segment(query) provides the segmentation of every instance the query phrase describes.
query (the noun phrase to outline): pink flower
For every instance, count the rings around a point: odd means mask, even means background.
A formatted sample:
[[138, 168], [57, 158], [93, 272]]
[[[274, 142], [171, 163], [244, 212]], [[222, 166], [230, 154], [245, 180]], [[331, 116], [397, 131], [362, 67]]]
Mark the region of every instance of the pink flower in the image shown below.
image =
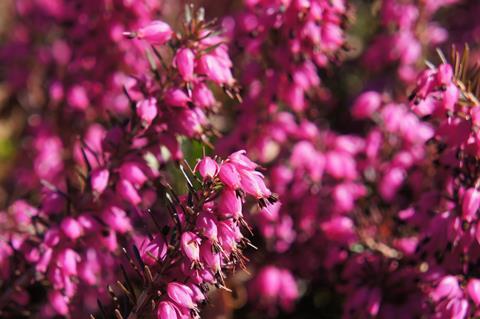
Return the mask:
[[214, 248], [211, 243], [205, 242], [204, 242], [200, 248], [201, 256], [203, 262], [215, 272], [219, 272], [221, 269], [221, 257], [220, 253], [218, 253], [214, 252]]
[[135, 188], [131, 183], [130, 181], [123, 179], [122, 179], [117, 183], [116, 188], [116, 190], [119, 195], [128, 202], [135, 206], [139, 205], [142, 201], [142, 200], [138, 192]]
[[451, 65], [447, 64], [442, 64], [438, 66], [437, 70], [436, 79], [438, 83], [445, 86], [451, 83], [453, 76], [453, 70]]
[[157, 319], [178, 319], [179, 317], [178, 315], [175, 307], [171, 302], [167, 301], [161, 301], [158, 306], [157, 309]]
[[192, 298], [193, 293], [191, 289], [187, 286], [176, 282], [170, 282], [167, 286], [167, 293], [170, 299], [172, 299], [178, 306], [187, 308], [188, 309], [192, 309], [196, 308], [195, 304]]
[[122, 164], [119, 170], [120, 177], [123, 179], [127, 180], [134, 185], [140, 187], [148, 180], [148, 177], [147, 177], [142, 169], [141, 165], [135, 162], [127, 162]]
[[76, 85], [71, 88], [68, 92], [68, 94], [67, 99], [70, 106], [74, 109], [78, 110], [83, 111], [88, 107], [90, 102], [86, 91], [85, 88], [79, 85]]
[[178, 107], [187, 107], [187, 105], [191, 100], [190, 98], [183, 90], [179, 89], [171, 89], [166, 92], [164, 97], [165, 103], [171, 106]]
[[167, 251], [167, 246], [162, 236], [156, 236], [151, 239], [144, 239], [139, 248], [142, 259], [146, 264], [151, 266], [158, 262], [160, 262], [166, 257]]
[[181, 244], [182, 250], [185, 255], [189, 260], [194, 261], [199, 261], [200, 252], [199, 248], [201, 241], [201, 240], [198, 236], [191, 232], [184, 232], [181, 237]]
[[242, 203], [241, 199], [237, 196], [235, 191], [231, 189], [224, 189], [221, 194], [218, 200], [218, 210], [221, 217], [227, 218], [232, 217], [235, 219], [242, 217]]
[[102, 214], [102, 218], [104, 222], [112, 228], [112, 229], [121, 233], [124, 233], [131, 230], [131, 226], [130, 221], [125, 211], [120, 208], [116, 206], [111, 206], [106, 208]]
[[229, 85], [233, 84], [234, 80], [229, 66], [223, 64], [218, 58], [213, 55], [209, 54], [205, 54], [200, 58], [199, 62], [199, 66], [200, 72], [204, 73], [209, 79], [218, 84], [224, 84]]
[[82, 228], [80, 224], [78, 221], [71, 217], [67, 217], [62, 220], [62, 221], [60, 226], [62, 230], [63, 233], [69, 238], [73, 240], [77, 239], [78, 238], [82, 235]]
[[218, 229], [216, 224], [217, 222], [215, 218], [211, 213], [207, 212], [203, 212], [197, 217], [196, 228], [197, 228], [200, 235], [205, 237], [209, 239], [215, 243], [218, 239]]
[[219, 166], [215, 160], [208, 156], [206, 156], [200, 160], [197, 164], [194, 169], [194, 171], [198, 171], [203, 178], [206, 179], [212, 179], [218, 174], [219, 170]]
[[205, 84], [200, 82], [200, 83], [195, 84], [192, 93], [192, 100], [195, 105], [202, 108], [210, 108], [214, 106], [217, 102], [212, 92]]
[[230, 163], [227, 162], [222, 164], [219, 171], [219, 178], [226, 186], [230, 188], [235, 189], [239, 188], [241, 184], [241, 181], [240, 176], [234, 164]]
[[174, 62], [181, 76], [185, 81], [189, 81], [193, 80], [194, 76], [194, 63], [195, 55], [191, 49], [187, 48], [182, 48], [177, 51], [175, 57]]
[[351, 111], [353, 116], [358, 119], [365, 119], [370, 118], [375, 111], [381, 106], [381, 95], [374, 91], [368, 91], [361, 94], [356, 100]]
[[326, 237], [333, 241], [344, 243], [348, 243], [352, 242], [355, 238], [355, 233], [353, 221], [349, 217], [341, 216], [337, 216], [327, 221], [322, 223], [320, 227], [325, 234]]
[[143, 39], [154, 45], [163, 45], [171, 39], [173, 32], [169, 25], [161, 20], [156, 20], [151, 22], [147, 25], [137, 31], [137, 36], [139, 39]]
[[150, 126], [150, 125], [157, 115], [157, 101], [154, 97], [147, 99], [139, 101], [136, 106], [136, 111], [137, 115], [141, 120], [144, 127], [146, 127]]
[[467, 285], [466, 290], [470, 298], [477, 306], [480, 305], [480, 280], [476, 278], [473, 278], [469, 280]]
[[465, 191], [465, 192], [463, 196], [462, 205], [462, 215], [465, 220], [471, 222], [476, 216], [478, 210], [480, 206], [480, 191], [475, 188], [470, 188]]
[[440, 281], [436, 288], [432, 291], [430, 295], [433, 300], [437, 302], [441, 300], [443, 299], [441, 298], [446, 298], [450, 299], [461, 294], [461, 291], [458, 282], [456, 278], [452, 276], [444, 276]]
[[246, 155], [246, 151], [245, 150], [241, 150], [235, 152], [228, 156], [228, 160], [240, 169], [255, 170], [258, 166], [258, 165], [247, 157]]
[[92, 171], [90, 178], [91, 185], [92, 189], [96, 194], [101, 195], [104, 191], [108, 185], [109, 177], [109, 173], [108, 169], [101, 168], [97, 168]]
[[67, 315], [69, 310], [68, 307], [68, 298], [60, 293], [61, 292], [54, 290], [56, 291], [53, 291], [49, 292], [48, 297], [50, 303], [53, 308], [58, 314], [63, 315]]
[[271, 266], [266, 266], [259, 271], [251, 286], [252, 297], [260, 299], [268, 308], [278, 303], [285, 311], [291, 311], [293, 306], [294, 301], [298, 298], [299, 294], [296, 282], [293, 276], [288, 270]]
[[257, 198], [258, 199], [263, 198], [267, 198], [271, 195], [271, 191], [267, 188], [264, 182], [263, 175], [256, 171], [239, 170], [239, 174], [241, 178], [241, 188], [247, 193]]
[[72, 249], [68, 248], [67, 248], [60, 253], [57, 258], [57, 264], [59, 268], [61, 268], [62, 272], [66, 275], [77, 275], [77, 267], [78, 263], [81, 259], [78, 253]]

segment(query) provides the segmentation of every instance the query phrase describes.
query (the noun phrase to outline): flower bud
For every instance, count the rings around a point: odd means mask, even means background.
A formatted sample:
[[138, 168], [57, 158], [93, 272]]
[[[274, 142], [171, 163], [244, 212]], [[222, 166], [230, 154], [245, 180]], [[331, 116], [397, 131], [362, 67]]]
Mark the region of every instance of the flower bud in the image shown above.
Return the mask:
[[172, 282], [167, 285], [167, 293], [171, 300], [172, 299], [177, 305], [190, 309], [194, 309], [195, 305], [193, 301], [192, 296], [193, 293], [190, 288], [182, 284], [176, 282]]
[[329, 151], [331, 152], [326, 153], [326, 164], [325, 168], [327, 173], [336, 178], [339, 179], [343, 178], [352, 180], [357, 177], [356, 163], [350, 154], [343, 152], [333, 151]]
[[321, 223], [321, 228], [325, 235], [328, 239], [336, 242], [345, 243], [349, 243], [355, 239], [355, 233], [353, 221], [349, 217], [343, 216], [336, 216], [327, 221]]
[[194, 284], [190, 284], [189, 287], [191, 289], [192, 293], [192, 297], [194, 301], [194, 302], [199, 303], [203, 302], [206, 298], [204, 294], [198, 286]]
[[198, 171], [203, 178], [204, 180], [208, 178], [212, 179], [217, 175], [219, 171], [219, 167], [216, 161], [211, 158], [212, 157], [206, 156], [199, 161], [194, 169], [194, 171]]
[[387, 169], [384, 175], [381, 179], [379, 185], [379, 192], [383, 199], [387, 201], [392, 201], [405, 179], [406, 175], [405, 170], [400, 167], [392, 167]]
[[215, 273], [220, 271], [221, 269], [221, 257], [219, 253], [215, 253], [211, 244], [207, 242], [204, 242], [201, 247], [201, 251], [202, 261]]
[[368, 91], [363, 93], [356, 99], [351, 111], [353, 116], [358, 119], [363, 119], [370, 118], [375, 111], [381, 106], [381, 95], [374, 91]]
[[194, 64], [195, 56], [192, 50], [188, 48], [182, 48], [177, 51], [174, 62], [176, 67], [178, 70], [182, 78], [186, 81], [190, 81], [193, 79], [194, 71]]
[[179, 89], [171, 89], [166, 92], [164, 97], [165, 103], [171, 106], [178, 107], [186, 107], [188, 102], [192, 101], [191, 100], [183, 90]]
[[161, 236], [157, 236], [152, 239], [145, 239], [140, 246], [140, 253], [141, 257], [145, 264], [150, 265], [154, 265], [158, 261], [162, 261], [165, 257], [167, 253], [167, 246], [164, 240]]
[[237, 244], [236, 243], [236, 235], [234, 230], [226, 223], [222, 221], [218, 223], [217, 228], [218, 226], [218, 233], [219, 242], [225, 252], [228, 254], [234, 250], [235, 250]]
[[198, 236], [191, 232], [186, 232], [182, 234], [181, 239], [181, 245], [183, 253], [184, 253], [189, 260], [194, 261], [198, 261], [199, 259], [199, 246], [201, 242], [201, 240]]
[[252, 171], [240, 170], [239, 173], [241, 177], [241, 186], [242, 190], [258, 199], [263, 198], [268, 198], [271, 194], [270, 190], [266, 186], [263, 179], [263, 175], [257, 171]]
[[253, 170], [257, 168], [258, 166], [256, 163], [251, 160], [245, 155], [247, 151], [243, 150], [241, 150], [235, 152], [228, 156], [228, 160], [239, 168], [247, 169], [248, 170]]
[[242, 202], [240, 198], [238, 198], [235, 191], [231, 189], [224, 189], [221, 194], [218, 201], [218, 211], [221, 217], [228, 218], [233, 217], [235, 220], [242, 216]]
[[91, 186], [93, 191], [98, 195], [102, 194], [106, 188], [108, 184], [109, 178], [109, 173], [108, 169], [98, 168], [97, 168], [92, 171], [90, 178]]
[[284, 97], [286, 103], [295, 111], [304, 111], [307, 105], [305, 101], [305, 93], [304, 89], [300, 86], [298, 85], [292, 84], [287, 87], [287, 88], [283, 90], [283, 99]]
[[205, 237], [211, 240], [212, 241], [217, 241], [218, 239], [218, 231], [216, 223], [216, 220], [211, 213], [206, 212], [202, 212], [198, 217], [196, 223], [196, 227], [200, 235]]
[[85, 88], [79, 85], [75, 85], [77, 86], [74, 86], [68, 91], [67, 100], [68, 103], [73, 109], [83, 111], [89, 106], [90, 102], [86, 91]]
[[150, 125], [157, 115], [157, 104], [156, 106], [157, 100], [154, 98], [150, 98], [148, 99], [139, 101], [136, 106], [136, 113], [137, 115], [142, 121], [143, 126], [146, 127], [150, 126]]
[[73, 218], [71, 217], [67, 217], [62, 220], [60, 228], [61, 228], [63, 233], [69, 238], [73, 240], [74, 240], [80, 237], [82, 233], [82, 229], [81, 225]]
[[68, 275], [77, 275], [77, 264], [79, 260], [80, 262], [80, 257], [77, 252], [69, 248], [68, 248], [64, 250], [57, 256], [57, 264], [62, 270], [63, 274]]
[[446, 85], [450, 83], [452, 81], [453, 75], [453, 70], [450, 64], [442, 64], [438, 67], [438, 71], [436, 75], [436, 79], [438, 83], [442, 85]]
[[239, 188], [241, 183], [240, 178], [240, 176], [234, 164], [230, 163], [227, 162], [222, 164], [219, 171], [219, 178], [226, 186], [230, 188], [235, 189]]
[[142, 186], [148, 179], [148, 178], [143, 171], [138, 163], [134, 162], [127, 162], [123, 164], [122, 164], [119, 170], [120, 177], [123, 179], [127, 180], [136, 186]]
[[453, 297], [457, 295], [461, 292], [460, 289], [457, 279], [453, 276], [447, 276], [443, 278], [442, 279], [438, 285], [430, 294], [431, 298], [436, 302], [437, 302], [443, 299], [448, 299]]
[[166, 301], [161, 301], [163, 302], [160, 302], [157, 308], [157, 318], [160, 319], [177, 319], [178, 315], [174, 305], [170, 302]]
[[137, 31], [137, 38], [145, 40], [151, 44], [158, 45], [162, 45], [171, 39], [173, 32], [168, 24], [160, 20], [156, 20], [151, 22], [146, 26], [142, 28]]
[[454, 111], [455, 107], [456, 104], [459, 98], [460, 92], [456, 85], [452, 83], [450, 83], [446, 88], [446, 89], [443, 95], [443, 108], [447, 111]]
[[382, 297], [380, 289], [377, 287], [370, 289], [370, 292], [366, 306], [368, 313], [371, 317], [375, 317], [377, 316], [380, 309], [381, 301], [381, 297]]
[[221, 63], [218, 58], [210, 54], [204, 54], [200, 59], [199, 63], [200, 71], [204, 73], [209, 79], [218, 84], [225, 84], [229, 85], [233, 84], [234, 80], [231, 71], [229, 67]]
[[215, 105], [216, 104], [216, 100], [211, 90], [203, 83], [197, 83], [194, 87], [192, 93], [192, 99], [195, 105], [201, 108], [209, 108]]
[[477, 306], [480, 305], [480, 279], [475, 278], [471, 278], [473, 279], [470, 279], [467, 285], [466, 290], [470, 298]]
[[130, 221], [125, 211], [124, 211], [118, 207], [114, 206], [109, 206], [102, 214], [102, 220], [109, 226], [114, 230], [119, 232], [124, 233], [131, 230], [131, 226]]
[[121, 197], [134, 206], [140, 205], [139, 204], [143, 201], [135, 188], [128, 180], [122, 179], [117, 183], [116, 188], [116, 190], [120, 197]]
[[480, 191], [479, 191], [475, 188], [469, 188], [469, 189], [465, 191], [462, 202], [462, 215], [465, 220], [469, 222], [471, 222], [474, 218], [480, 206]]
[[49, 292], [48, 296], [49, 302], [53, 309], [59, 314], [65, 316], [68, 314], [68, 298], [65, 296], [61, 294], [61, 292], [60, 292], [56, 290]]

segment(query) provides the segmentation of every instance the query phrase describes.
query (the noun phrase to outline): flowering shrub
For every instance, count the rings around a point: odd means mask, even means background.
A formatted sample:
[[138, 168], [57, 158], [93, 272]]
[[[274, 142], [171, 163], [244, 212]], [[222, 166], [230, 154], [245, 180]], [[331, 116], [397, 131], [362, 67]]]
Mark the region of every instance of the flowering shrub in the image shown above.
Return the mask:
[[0, 317], [5, 318], [200, 318], [326, 317], [333, 318], [475, 318], [480, 316], [480, 226], [478, 212], [480, 205], [480, 80], [478, 66], [476, 3], [466, 0], [424, 1], [386, 0], [371, 2], [340, 0], [241, 0], [221, 3], [205, 0], [182, 8], [177, 1], [130, 0], [19, 0], [6, 7], [16, 13], [0, 29], [1, 47], [0, 117], [6, 132], [0, 131], [0, 185]]

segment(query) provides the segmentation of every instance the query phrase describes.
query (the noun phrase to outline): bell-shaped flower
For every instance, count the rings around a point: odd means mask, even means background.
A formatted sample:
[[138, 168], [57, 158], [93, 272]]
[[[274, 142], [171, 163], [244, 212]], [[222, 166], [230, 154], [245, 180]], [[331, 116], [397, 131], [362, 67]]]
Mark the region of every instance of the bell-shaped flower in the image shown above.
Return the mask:
[[140, 29], [136, 32], [137, 38], [145, 40], [151, 44], [158, 45], [163, 45], [171, 39], [173, 32], [171, 28], [168, 24], [160, 20], [156, 20], [151, 22], [147, 25]]

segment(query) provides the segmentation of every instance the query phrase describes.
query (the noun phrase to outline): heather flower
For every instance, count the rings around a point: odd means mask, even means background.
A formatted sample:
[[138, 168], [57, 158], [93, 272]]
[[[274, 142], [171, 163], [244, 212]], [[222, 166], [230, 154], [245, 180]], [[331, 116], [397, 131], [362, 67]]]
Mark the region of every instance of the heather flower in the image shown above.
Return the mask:
[[81, 236], [83, 231], [81, 226], [79, 222], [73, 218], [72, 217], [68, 217], [63, 219], [60, 225], [60, 229], [61, 228], [63, 233], [69, 238], [73, 240], [75, 240]]
[[381, 97], [378, 93], [373, 91], [368, 91], [370, 92], [365, 92], [357, 98], [352, 108], [352, 114], [355, 118], [362, 119], [370, 118], [373, 113], [381, 106]]
[[198, 161], [198, 162], [194, 170], [199, 172], [201, 176], [205, 179], [209, 178], [212, 179], [217, 175], [219, 170], [219, 166], [216, 161], [215, 161], [211, 158], [207, 156]]
[[175, 306], [170, 302], [166, 301], [161, 301], [163, 302], [160, 302], [157, 308], [157, 318], [160, 319], [176, 319], [178, 318], [178, 314]]
[[235, 191], [231, 189], [224, 189], [220, 195], [218, 202], [218, 209], [219, 213], [222, 218], [232, 218], [237, 219], [242, 217], [242, 201], [237, 195]]
[[233, 189], [236, 189], [240, 187], [241, 183], [240, 175], [237, 170], [234, 164], [230, 163], [226, 162], [228, 163], [224, 163], [220, 166], [219, 175], [219, 179], [227, 186]]
[[186, 232], [182, 234], [181, 239], [182, 249], [183, 253], [187, 256], [187, 258], [194, 262], [199, 261], [201, 239], [193, 233], [191, 232]]
[[467, 190], [466, 190], [463, 196], [462, 205], [462, 210], [463, 218], [468, 221], [471, 222], [476, 216], [476, 214], [480, 206], [480, 192], [475, 188], [471, 188]]
[[171, 89], [166, 92], [165, 95], [164, 99], [167, 104], [171, 106], [178, 107], [186, 107], [187, 105], [191, 100], [191, 99], [183, 90], [179, 89]]
[[143, 39], [154, 45], [163, 45], [171, 39], [173, 32], [170, 26], [166, 23], [160, 20], [156, 20], [151, 22], [147, 25], [141, 28], [136, 32], [136, 36], [140, 39]]
[[195, 55], [191, 49], [187, 48], [183, 48], [178, 50], [177, 54], [176, 54], [174, 62], [183, 80], [187, 81], [191, 81], [193, 80], [195, 61]]
[[261, 302], [268, 308], [278, 303], [284, 310], [291, 310], [294, 302], [298, 297], [298, 290], [296, 282], [288, 270], [283, 269], [272, 266], [266, 266], [258, 272], [257, 277], [252, 281], [251, 286], [253, 293], [253, 297], [261, 298]]
[[195, 307], [192, 297], [193, 292], [192, 292], [190, 288], [182, 284], [176, 282], [172, 282], [168, 284], [167, 289], [168, 296], [179, 306], [181, 307], [185, 307], [189, 309], [194, 309]]
[[[208, 290], [235, 288], [241, 301], [245, 274], [228, 277], [230, 271], [245, 267], [251, 275], [248, 285], [248, 312], [263, 317], [294, 310], [297, 298], [300, 311], [322, 302], [325, 290], [335, 303], [327, 306], [344, 318], [376, 318], [417, 317], [461, 319], [480, 316], [476, 267], [479, 262], [480, 220], [477, 216], [480, 142], [477, 80], [465, 58], [455, 52], [451, 63], [442, 55], [439, 67], [428, 61], [428, 70], [416, 75], [427, 50], [444, 42], [451, 32], [458, 43], [473, 34], [461, 28], [466, 19], [451, 19], [443, 25], [434, 21], [441, 7], [451, 6], [459, 0], [382, 1], [376, 10], [342, 0], [247, 0], [220, 18], [222, 33], [204, 19], [204, 12], [187, 5], [182, 28], [177, 32], [162, 20], [151, 20], [154, 15], [174, 13], [177, 3], [167, 0], [159, 11], [155, 1], [91, 2], [20, 0], [15, 6], [21, 18], [6, 35], [6, 46], [0, 50], [1, 58], [13, 64], [6, 71], [7, 106], [20, 104], [25, 117], [17, 163], [1, 192], [8, 202], [21, 197], [0, 214], [0, 311], [4, 316], [62, 317], [113, 310], [116, 317], [198, 318], [201, 306], [211, 296], [221, 295], [210, 304], [221, 306], [229, 297]], [[378, 14], [378, 27], [373, 34], [350, 33], [354, 14], [368, 12], [368, 22]], [[191, 170], [200, 143], [214, 155], [201, 157]], [[217, 91], [239, 100], [224, 109]], [[404, 92], [415, 84], [408, 106]], [[210, 15], [223, 9], [215, 3]], [[364, 92], [352, 100], [352, 92]]]
[[473, 302], [478, 306], [480, 303], [480, 282], [478, 279], [474, 278], [473, 278], [469, 280], [466, 289], [468, 295]]
[[108, 185], [109, 178], [109, 174], [110, 175], [108, 170], [103, 168], [97, 168], [92, 171], [92, 172], [90, 177], [92, 190], [97, 194], [100, 195], [104, 192]]
[[144, 126], [146, 127], [150, 126], [152, 122], [155, 118], [157, 115], [157, 102], [155, 98], [151, 98], [147, 100], [143, 100], [137, 103], [136, 108], [136, 112], [138, 116], [141, 120]]

